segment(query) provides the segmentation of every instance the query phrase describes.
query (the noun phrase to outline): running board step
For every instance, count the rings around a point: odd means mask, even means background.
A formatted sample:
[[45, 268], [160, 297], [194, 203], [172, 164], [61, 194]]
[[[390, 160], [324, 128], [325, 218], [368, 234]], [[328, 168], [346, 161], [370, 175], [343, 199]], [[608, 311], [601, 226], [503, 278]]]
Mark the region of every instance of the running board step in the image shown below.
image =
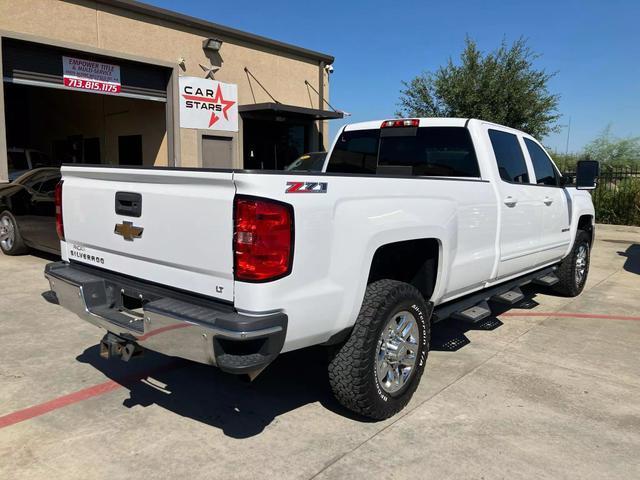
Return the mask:
[[551, 273], [541, 277], [534, 279], [532, 283], [539, 285], [546, 286], [550, 286], [554, 285], [559, 282], [559, 278], [553, 273]]
[[491, 301], [508, 305], [513, 305], [524, 299], [524, 295], [520, 289], [520, 288], [516, 287], [516, 288], [506, 292], [492, 296]]
[[471, 323], [475, 324], [488, 317], [492, 314], [489, 306], [487, 302], [483, 301], [476, 305], [459, 312], [452, 313], [452, 317], [462, 321]]

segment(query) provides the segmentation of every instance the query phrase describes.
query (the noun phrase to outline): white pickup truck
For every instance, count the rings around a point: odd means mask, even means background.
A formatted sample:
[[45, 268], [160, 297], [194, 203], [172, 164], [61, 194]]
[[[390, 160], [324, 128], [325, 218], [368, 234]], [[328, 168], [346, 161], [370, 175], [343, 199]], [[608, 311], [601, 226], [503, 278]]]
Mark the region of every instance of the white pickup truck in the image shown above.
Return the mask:
[[581, 162], [575, 185], [569, 186], [540, 144], [526, 133], [478, 120], [422, 118], [367, 122], [349, 125], [339, 131], [321, 172], [243, 171], [172, 168], [115, 168], [99, 166], [64, 166], [57, 193], [57, 224], [63, 261], [47, 265], [45, 273], [59, 304], [107, 331], [101, 343], [101, 354], [129, 359], [145, 348], [215, 366], [229, 373], [256, 375], [281, 353], [318, 344], [332, 346], [328, 379], [339, 402], [358, 413], [376, 419], [387, 418], [405, 407], [418, 385], [428, 355], [431, 323], [451, 317], [474, 323], [490, 315], [493, 302], [514, 303], [523, 298], [518, 286], [531, 282], [552, 286], [561, 294], [574, 296], [583, 291], [594, 232], [594, 210], [588, 189], [595, 187], [597, 162]]

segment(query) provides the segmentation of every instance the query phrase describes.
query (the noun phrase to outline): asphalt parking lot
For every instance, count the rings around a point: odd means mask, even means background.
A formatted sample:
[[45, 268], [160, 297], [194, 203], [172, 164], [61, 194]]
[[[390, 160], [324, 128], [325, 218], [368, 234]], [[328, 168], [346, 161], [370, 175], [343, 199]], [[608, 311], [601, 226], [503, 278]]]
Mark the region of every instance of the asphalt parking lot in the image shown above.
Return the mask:
[[127, 363], [101, 360], [97, 345], [102, 333], [41, 296], [49, 287], [41, 272], [50, 258], [38, 255], [0, 258], [0, 479], [86, 478], [348, 478], [552, 478], [640, 478], [640, 229], [634, 227], [599, 227], [586, 291], [576, 299], [556, 297], [538, 287], [525, 290], [529, 301], [473, 331], [453, 322], [437, 325], [425, 376], [409, 407], [387, 422], [369, 422], [353, 417], [333, 400], [326, 380], [324, 351], [315, 348], [282, 356], [252, 384], [207, 367], [147, 352], [143, 358]]

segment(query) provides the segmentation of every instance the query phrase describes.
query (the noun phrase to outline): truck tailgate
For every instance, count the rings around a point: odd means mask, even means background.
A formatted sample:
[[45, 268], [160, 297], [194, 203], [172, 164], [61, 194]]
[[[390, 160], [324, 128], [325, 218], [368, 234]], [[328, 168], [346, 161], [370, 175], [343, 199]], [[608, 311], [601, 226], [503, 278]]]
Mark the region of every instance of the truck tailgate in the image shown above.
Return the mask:
[[[65, 260], [76, 261], [172, 287], [233, 302], [233, 205], [235, 189], [231, 172], [215, 172], [162, 169], [143, 169], [66, 166], [62, 168], [63, 184], [63, 195], [62, 199], [65, 240], [62, 245], [62, 255]], [[116, 195], [120, 192], [124, 193], [125, 204], [132, 198], [125, 193], [138, 194], [141, 201], [140, 216], [116, 213]]]

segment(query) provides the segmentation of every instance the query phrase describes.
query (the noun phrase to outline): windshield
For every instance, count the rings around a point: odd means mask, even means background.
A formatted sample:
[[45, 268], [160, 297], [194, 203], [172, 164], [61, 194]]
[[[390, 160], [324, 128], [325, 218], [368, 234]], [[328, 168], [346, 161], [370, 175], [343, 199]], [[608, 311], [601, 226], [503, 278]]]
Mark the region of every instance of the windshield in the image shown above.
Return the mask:
[[25, 152], [23, 151], [8, 151], [8, 171], [11, 172], [24, 170], [28, 170], [29, 168]]
[[340, 136], [335, 145], [327, 168], [327, 172], [379, 174], [415, 176], [479, 177], [479, 169], [472, 141], [467, 129], [463, 127], [400, 127], [396, 128], [344, 131]]
[[299, 157], [293, 162], [284, 169], [290, 171], [321, 171], [327, 154], [327, 152], [314, 152], [303, 155]]
[[46, 167], [54, 165], [49, 157], [45, 154], [41, 152], [37, 151], [30, 151], [30, 156], [32, 167], [33, 168]]

